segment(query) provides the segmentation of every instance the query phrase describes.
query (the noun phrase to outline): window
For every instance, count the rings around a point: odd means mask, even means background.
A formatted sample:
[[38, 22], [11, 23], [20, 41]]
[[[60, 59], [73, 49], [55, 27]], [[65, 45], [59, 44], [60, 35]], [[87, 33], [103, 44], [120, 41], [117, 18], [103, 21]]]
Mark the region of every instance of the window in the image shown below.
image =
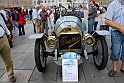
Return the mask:
[[8, 1], [12, 4], [13, 2], [13, 0]]
[[50, 3], [50, 0], [47, 1]]
[[61, 0], [58, 1], [61, 2]]
[[51, 1], [54, 2], [54, 0]]
[[9, 3], [9, 0], [7, 0], [7, 3]]
[[34, 1], [34, 4], [36, 4], [36, 1]]
[[41, 0], [40, 3], [43, 3], [43, 0]]
[[46, 0], [45, 0], [45, 4], [46, 2]]

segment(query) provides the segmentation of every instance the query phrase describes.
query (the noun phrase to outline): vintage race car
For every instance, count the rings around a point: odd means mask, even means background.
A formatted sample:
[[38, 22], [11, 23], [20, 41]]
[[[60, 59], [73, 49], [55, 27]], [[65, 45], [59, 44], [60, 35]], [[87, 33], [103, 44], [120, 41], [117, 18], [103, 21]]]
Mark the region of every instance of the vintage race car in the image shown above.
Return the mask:
[[[85, 34], [84, 32], [86, 29], [86, 25], [84, 19], [85, 18], [80, 18], [80, 12], [78, 11], [66, 12], [68, 11], [63, 12], [59, 11], [59, 13], [55, 12], [54, 15], [54, 20], [52, 20], [53, 24], [51, 32], [52, 33], [48, 36], [47, 34], [43, 33], [35, 34], [30, 36], [29, 38], [32, 39], [36, 39], [35, 44], [34, 51], [34, 55], [37, 68], [39, 71], [40, 72], [44, 72], [46, 68], [46, 63], [48, 55], [49, 56], [53, 56], [54, 62], [58, 65], [62, 65], [61, 60], [62, 59], [76, 59], [78, 60], [78, 64], [82, 63], [83, 58], [88, 59], [88, 55], [91, 54], [93, 55], [94, 64], [98, 70], [102, 70], [106, 67], [108, 59], [108, 48], [107, 43], [105, 39], [102, 35], [107, 33], [108, 34], [106, 31], [93, 31], [92, 33], [88, 34], [89, 33]], [[88, 48], [88, 46], [92, 47], [92, 51], [88, 53], [87, 54], [86, 45]], [[47, 50], [46, 48], [52, 49], [52, 51]], [[66, 8], [64, 9], [66, 10]]]

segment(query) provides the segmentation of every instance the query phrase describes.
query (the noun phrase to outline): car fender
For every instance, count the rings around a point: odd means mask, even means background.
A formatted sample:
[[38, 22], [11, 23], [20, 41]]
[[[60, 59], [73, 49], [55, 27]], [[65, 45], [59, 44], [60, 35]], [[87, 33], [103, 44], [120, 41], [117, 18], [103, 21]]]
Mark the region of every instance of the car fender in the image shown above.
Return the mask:
[[100, 30], [102, 31], [94, 31], [99, 35], [110, 35], [110, 31], [104, 30]]
[[29, 39], [36, 39], [43, 38], [47, 39], [48, 37], [49, 36], [45, 33], [38, 33], [36, 34], [31, 34], [33, 35], [29, 36]]

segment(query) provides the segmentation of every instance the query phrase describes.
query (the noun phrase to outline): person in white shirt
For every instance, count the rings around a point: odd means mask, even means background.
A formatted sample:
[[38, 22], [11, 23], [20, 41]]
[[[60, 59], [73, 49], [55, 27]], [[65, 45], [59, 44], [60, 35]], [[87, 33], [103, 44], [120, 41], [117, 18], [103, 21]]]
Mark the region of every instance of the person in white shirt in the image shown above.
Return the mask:
[[2, 14], [0, 14], [0, 54], [4, 62], [6, 71], [7, 74], [9, 79], [10, 79], [11, 82], [15, 82], [16, 80], [16, 78], [14, 76], [13, 65], [13, 61], [11, 59], [10, 52], [10, 48], [7, 37], [7, 35], [9, 39], [11, 36], [9, 31], [6, 26], [4, 18], [6, 16], [2, 17]]
[[103, 7], [102, 9], [101, 20], [100, 30], [109, 30], [109, 26], [106, 24], [105, 23], [105, 16], [107, 9], [107, 7]]

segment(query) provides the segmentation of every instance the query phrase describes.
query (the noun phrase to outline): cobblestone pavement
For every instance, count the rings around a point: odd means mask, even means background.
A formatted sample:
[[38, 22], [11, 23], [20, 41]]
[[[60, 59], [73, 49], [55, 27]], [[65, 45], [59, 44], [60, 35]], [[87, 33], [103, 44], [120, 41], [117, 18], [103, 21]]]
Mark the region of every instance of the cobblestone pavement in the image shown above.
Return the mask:
[[[59, 75], [58, 70], [59, 72], [59, 66], [56, 65], [53, 61], [53, 57], [48, 57], [47, 60], [47, 64], [46, 71], [43, 73], [38, 72], [38, 71], [35, 64], [34, 59], [34, 44], [35, 40], [31, 40], [27, 38], [32, 34], [33, 34], [33, 26], [31, 22], [32, 21], [27, 21], [27, 23], [25, 27], [26, 33], [26, 35], [20, 36], [18, 36], [18, 29], [14, 35], [13, 44], [13, 46], [15, 47], [11, 48], [11, 56], [14, 64], [14, 68], [15, 76], [17, 79], [16, 83], [62, 83], [62, 79]], [[93, 55], [89, 55], [90, 59], [88, 60], [83, 60], [83, 63], [77, 68], [79, 68], [78, 72], [79, 76], [79, 80], [78, 83], [124, 83], [124, 73], [119, 72], [120, 62], [118, 66], [118, 71], [115, 77], [110, 77], [107, 75], [109, 70], [111, 69], [112, 65], [111, 66], [111, 61], [109, 60], [106, 68], [105, 69], [100, 71], [96, 69], [96, 68], [93, 61], [92, 56]], [[5, 71], [2, 59], [0, 57], [0, 83], [10, 83], [9, 79], [8, 79], [6, 74]], [[110, 36], [107, 36], [106, 39], [108, 44], [109, 54], [110, 56], [110, 47], [111, 45], [110, 40]], [[90, 49], [86, 49], [89, 51], [90, 51]]]

